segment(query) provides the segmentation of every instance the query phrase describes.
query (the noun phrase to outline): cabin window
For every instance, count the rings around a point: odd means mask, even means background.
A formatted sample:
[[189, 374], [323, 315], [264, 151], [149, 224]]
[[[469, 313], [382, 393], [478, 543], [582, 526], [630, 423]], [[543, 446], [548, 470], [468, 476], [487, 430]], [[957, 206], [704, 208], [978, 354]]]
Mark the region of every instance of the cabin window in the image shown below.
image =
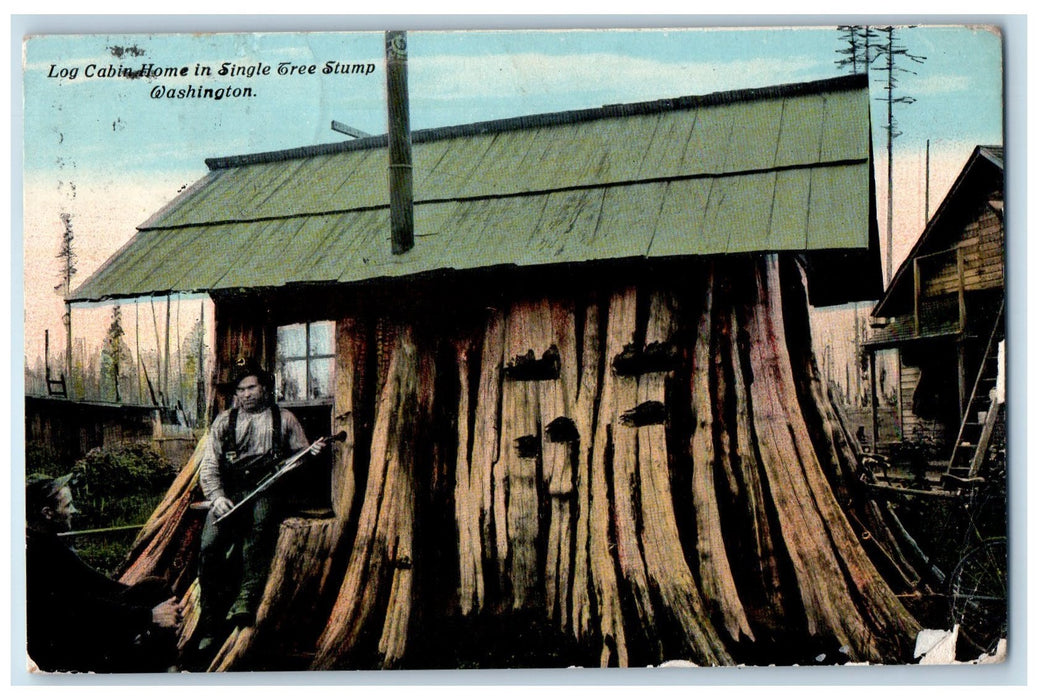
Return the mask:
[[279, 402], [321, 402], [332, 399], [334, 387], [335, 344], [334, 337], [335, 324], [331, 321], [293, 324], [278, 327], [275, 382], [276, 397]]

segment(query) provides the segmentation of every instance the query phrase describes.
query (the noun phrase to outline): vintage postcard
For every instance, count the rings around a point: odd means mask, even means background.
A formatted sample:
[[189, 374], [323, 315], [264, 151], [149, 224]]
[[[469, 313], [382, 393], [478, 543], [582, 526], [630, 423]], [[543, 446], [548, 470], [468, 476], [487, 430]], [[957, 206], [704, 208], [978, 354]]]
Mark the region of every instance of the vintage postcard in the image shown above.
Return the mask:
[[994, 25], [833, 25], [604, 29], [30, 35], [23, 40], [24, 166], [26, 665], [32, 672], [134, 673], [339, 670], [1000, 664], [1013, 644], [1008, 615], [1003, 29]]

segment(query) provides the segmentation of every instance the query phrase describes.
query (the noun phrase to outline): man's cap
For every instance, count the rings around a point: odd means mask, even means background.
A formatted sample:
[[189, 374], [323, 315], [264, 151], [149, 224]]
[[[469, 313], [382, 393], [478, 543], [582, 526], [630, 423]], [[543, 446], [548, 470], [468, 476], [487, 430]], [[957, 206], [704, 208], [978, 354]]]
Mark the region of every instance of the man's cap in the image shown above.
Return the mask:
[[257, 362], [253, 358], [239, 357], [236, 361], [231, 369], [229, 385], [233, 388], [237, 387], [238, 383], [250, 376], [254, 376], [258, 378], [259, 383], [269, 389], [273, 387], [273, 375], [268, 372]]
[[70, 485], [73, 479], [73, 474], [69, 473], [55, 478], [45, 474], [34, 474], [27, 477], [26, 494], [26, 513], [28, 517], [32, 517], [40, 512], [46, 506], [54, 504], [61, 489]]

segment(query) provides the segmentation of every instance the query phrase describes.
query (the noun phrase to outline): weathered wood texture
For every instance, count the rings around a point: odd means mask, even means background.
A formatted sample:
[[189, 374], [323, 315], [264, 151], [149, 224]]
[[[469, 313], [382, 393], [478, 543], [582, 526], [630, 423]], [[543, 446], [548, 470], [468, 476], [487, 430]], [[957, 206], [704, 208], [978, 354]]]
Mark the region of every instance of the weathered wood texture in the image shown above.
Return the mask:
[[[380, 666], [392, 667], [400, 662], [406, 649], [413, 603], [414, 531], [416, 498], [414, 483], [417, 472], [429, 464], [418, 464], [416, 444], [420, 427], [427, 419], [434, 373], [427, 356], [419, 356], [410, 328], [394, 329], [376, 406], [366, 491], [347, 570], [326, 627], [317, 643], [316, 668], [332, 668], [342, 658], [374, 656]], [[367, 639], [373, 640], [374, 648], [362, 650], [360, 642]]]
[[[305, 646], [307, 636], [288, 622], [309, 598], [327, 619], [309, 652], [315, 669], [476, 665], [492, 650], [475, 648], [467, 658], [430, 660], [429, 647], [454, 648], [479, 621], [497, 620], [490, 645], [569, 640], [560, 664], [643, 665], [681, 658], [707, 664], [810, 662], [819, 652], [844, 648], [850, 659], [889, 662], [908, 660], [917, 627], [868, 555], [896, 560], [875, 513], [853, 491], [855, 456], [820, 386], [806, 334], [806, 303], [797, 268], [765, 255], [689, 264], [686, 279], [662, 277], [546, 296], [524, 292], [479, 314], [413, 319], [389, 313], [339, 320], [335, 424], [353, 434], [337, 454], [333, 520], [286, 523], [257, 627], [227, 639], [215, 668], [257, 668], [259, 652], [275, 653], [274, 638]], [[911, 574], [885, 564], [897, 584]], [[552, 631], [531, 642], [528, 627]]]

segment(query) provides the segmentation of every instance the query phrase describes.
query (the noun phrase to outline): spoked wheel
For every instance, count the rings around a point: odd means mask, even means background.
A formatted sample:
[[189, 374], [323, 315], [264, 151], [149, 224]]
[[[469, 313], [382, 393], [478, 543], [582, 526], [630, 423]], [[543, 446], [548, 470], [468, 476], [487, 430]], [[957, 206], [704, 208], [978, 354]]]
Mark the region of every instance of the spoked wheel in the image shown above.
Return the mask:
[[960, 625], [959, 637], [961, 653], [973, 658], [983, 653], [993, 652], [999, 640], [1005, 637], [1007, 625], [1007, 601], [1008, 573], [1006, 537], [987, 539], [980, 545], [966, 553], [956, 566], [951, 577], [952, 622]]

